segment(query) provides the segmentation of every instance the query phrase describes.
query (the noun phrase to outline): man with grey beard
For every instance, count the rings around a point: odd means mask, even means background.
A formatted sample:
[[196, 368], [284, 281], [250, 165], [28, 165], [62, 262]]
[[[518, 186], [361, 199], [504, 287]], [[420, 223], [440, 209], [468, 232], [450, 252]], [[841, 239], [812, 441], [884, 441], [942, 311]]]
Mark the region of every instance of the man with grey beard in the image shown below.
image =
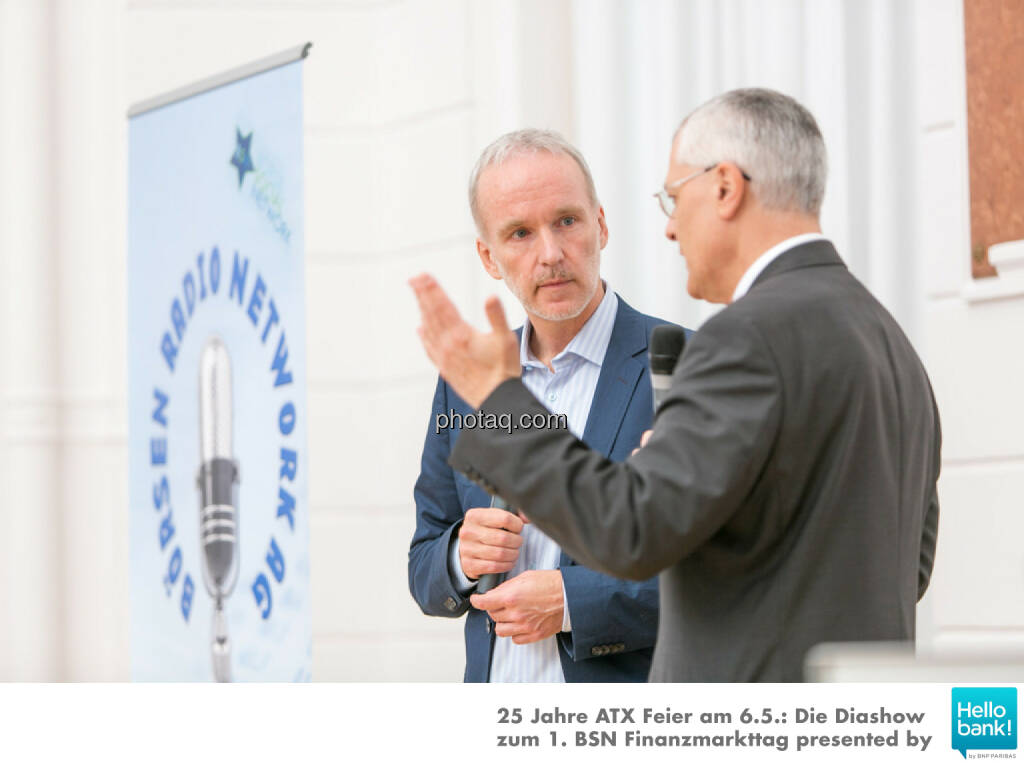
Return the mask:
[[[657, 585], [655, 581], [624, 582], [579, 565], [545, 534], [513, 513], [493, 507], [486, 491], [453, 471], [447, 462], [461, 430], [489, 426], [439, 378], [416, 491], [417, 527], [409, 552], [409, 584], [413, 596], [426, 614], [457, 618], [467, 612], [465, 681], [646, 681], [657, 627]], [[607, 242], [608, 230], [587, 164], [577, 150], [553, 132], [524, 130], [500, 137], [483, 152], [470, 178], [470, 206], [478, 230], [477, 253], [487, 273], [504, 282], [527, 311], [528, 320], [518, 337], [517, 370], [527, 388], [554, 417], [534, 417], [525, 425], [568, 429], [609, 458], [622, 461], [635, 448], [653, 416], [646, 358], [650, 329], [663, 322], [635, 311], [605, 285], [599, 274], [601, 252]], [[476, 591], [480, 577], [503, 573], [507, 580], [485, 594]]]

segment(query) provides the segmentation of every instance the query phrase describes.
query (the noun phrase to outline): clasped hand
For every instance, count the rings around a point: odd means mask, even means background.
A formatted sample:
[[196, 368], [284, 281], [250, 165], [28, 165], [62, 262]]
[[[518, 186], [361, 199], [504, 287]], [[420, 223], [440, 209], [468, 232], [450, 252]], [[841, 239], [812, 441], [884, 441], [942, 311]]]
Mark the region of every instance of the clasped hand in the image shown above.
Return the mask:
[[470, 599], [471, 604], [478, 609], [486, 610], [495, 624], [496, 636], [509, 637], [517, 644], [532, 643], [552, 636], [561, 631], [564, 612], [563, 580], [560, 570], [528, 570], [508, 580], [485, 594], [474, 594]]

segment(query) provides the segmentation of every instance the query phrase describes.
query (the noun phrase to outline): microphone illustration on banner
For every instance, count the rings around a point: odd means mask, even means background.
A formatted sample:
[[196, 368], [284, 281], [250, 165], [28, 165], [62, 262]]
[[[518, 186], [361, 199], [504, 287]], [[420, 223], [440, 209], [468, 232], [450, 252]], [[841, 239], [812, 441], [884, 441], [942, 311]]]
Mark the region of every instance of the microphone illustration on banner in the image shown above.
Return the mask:
[[649, 346], [649, 358], [654, 410], [656, 414], [671, 385], [671, 380], [674, 370], [685, 347], [686, 337], [684, 330], [678, 326], [665, 324], [656, 326], [652, 331]]
[[211, 335], [200, 354], [199, 373], [199, 399], [200, 465], [198, 475], [200, 544], [203, 576], [208, 593], [215, 600], [212, 633], [212, 664], [215, 681], [224, 682], [231, 681], [231, 658], [224, 604], [234, 587], [238, 576], [237, 491], [239, 472], [232, 449], [233, 403], [230, 358], [226, 346], [219, 336]]

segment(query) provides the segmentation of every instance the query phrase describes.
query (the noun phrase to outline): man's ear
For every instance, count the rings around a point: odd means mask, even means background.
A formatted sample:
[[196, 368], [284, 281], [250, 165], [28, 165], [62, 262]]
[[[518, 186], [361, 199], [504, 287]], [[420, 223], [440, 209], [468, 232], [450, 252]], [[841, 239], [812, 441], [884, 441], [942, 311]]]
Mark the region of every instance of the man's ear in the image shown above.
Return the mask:
[[600, 249], [604, 249], [608, 240], [608, 229], [606, 224], [605, 213], [602, 205], [598, 210], [598, 221], [600, 229]]
[[743, 177], [742, 173], [736, 165], [730, 162], [721, 162], [716, 169], [716, 204], [719, 217], [723, 220], [732, 220], [739, 211], [746, 197], [748, 190], [748, 184]]
[[485, 271], [493, 278], [497, 280], [502, 280], [501, 272], [491, 254], [491, 250], [481, 238], [476, 238], [476, 244], [477, 252]]

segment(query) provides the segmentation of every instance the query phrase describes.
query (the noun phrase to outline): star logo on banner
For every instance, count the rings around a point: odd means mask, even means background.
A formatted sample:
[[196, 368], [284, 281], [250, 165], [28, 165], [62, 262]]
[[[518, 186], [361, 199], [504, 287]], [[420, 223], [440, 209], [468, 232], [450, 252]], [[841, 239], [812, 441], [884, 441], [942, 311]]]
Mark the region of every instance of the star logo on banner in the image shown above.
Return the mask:
[[241, 187], [246, 173], [255, 170], [251, 159], [250, 146], [253, 134], [251, 131], [247, 136], [243, 136], [239, 129], [236, 126], [236, 146], [230, 162], [230, 164], [237, 168], [238, 175], [239, 189]]

